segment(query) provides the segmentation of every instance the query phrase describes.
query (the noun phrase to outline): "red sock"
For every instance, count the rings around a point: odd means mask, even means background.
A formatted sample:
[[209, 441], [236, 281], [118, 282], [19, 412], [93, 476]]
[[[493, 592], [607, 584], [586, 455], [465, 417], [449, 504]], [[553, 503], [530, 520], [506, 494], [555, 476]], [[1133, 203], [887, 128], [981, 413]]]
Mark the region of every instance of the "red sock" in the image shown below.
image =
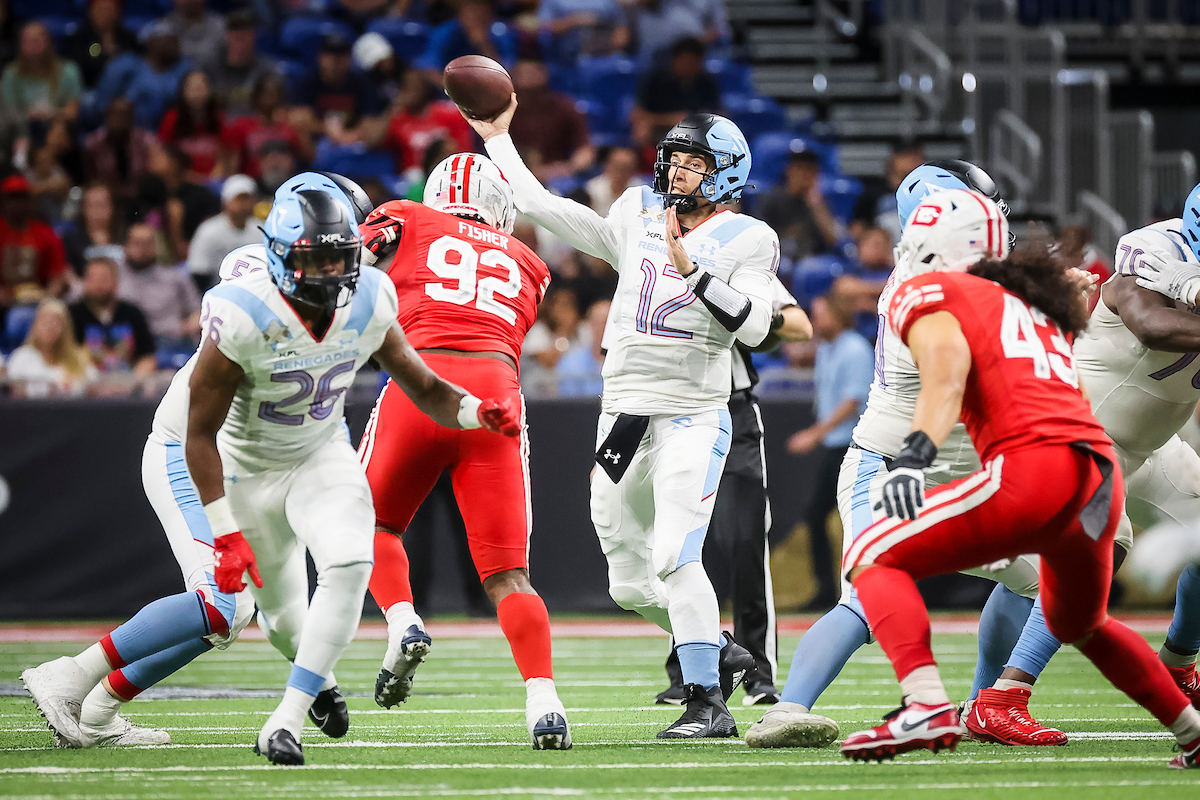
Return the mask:
[[510, 645], [515, 662], [524, 680], [532, 678], [553, 678], [551, 638], [548, 612], [543, 600], [537, 594], [511, 593], [498, 603], [497, 612], [499, 623]]
[[912, 577], [902, 570], [876, 565], [865, 570], [854, 580], [854, 587], [867, 615], [873, 633], [893, 665], [898, 678], [902, 679], [918, 667], [936, 664], [931, 648], [930, 624], [927, 609]]
[[409, 579], [409, 561], [400, 536], [384, 531], [377, 531], [374, 540], [374, 565], [369, 584], [371, 594], [382, 610], [386, 611], [390, 606], [403, 601], [412, 603], [413, 596]]
[[133, 699], [144, 690], [136, 686], [129, 681], [124, 675], [122, 671], [119, 669], [108, 675], [109, 685], [115, 694], [122, 700], [127, 702]]
[[1112, 684], [1149, 711], [1165, 726], [1170, 727], [1189, 704], [1189, 700], [1177, 686], [1155, 652], [1142, 637], [1116, 620], [1110, 617], [1079, 650], [1092, 662]]

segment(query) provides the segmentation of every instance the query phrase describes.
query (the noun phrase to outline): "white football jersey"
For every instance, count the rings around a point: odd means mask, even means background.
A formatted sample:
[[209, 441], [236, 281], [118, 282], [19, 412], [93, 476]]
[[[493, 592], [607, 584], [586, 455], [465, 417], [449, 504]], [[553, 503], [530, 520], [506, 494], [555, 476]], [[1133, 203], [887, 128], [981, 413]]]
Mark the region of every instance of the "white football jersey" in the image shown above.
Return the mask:
[[[152, 426], [151, 439], [160, 444], [171, 442], [183, 442], [186, 436], [187, 420], [190, 393], [188, 387], [196, 358], [194, 353], [173, 378], [156, 411]], [[267, 266], [265, 246], [260, 244], [242, 246], [231, 251], [222, 261], [219, 271], [219, 278], [222, 283], [256, 271], [266, 272]]]
[[381, 346], [388, 330], [395, 324], [398, 309], [394, 286], [380, 270], [361, 266], [358, 287], [350, 303], [336, 311], [326, 334], [317, 341], [282, 295], [266, 271], [255, 271], [214, 287], [203, 297], [203, 335], [246, 372], [217, 438], [226, 477], [286, 467], [296, 464], [344, 429], [344, 396], [357, 372]]
[[[1195, 353], [1161, 352], [1145, 347], [1101, 298], [1093, 311], [1087, 331], [1076, 341], [1074, 348], [1076, 365], [1080, 376], [1089, 393], [1094, 413], [1119, 449], [1141, 461], [1177, 433], [1193, 414], [1200, 396], [1200, 364]], [[1135, 274], [1141, 254], [1150, 252], [1164, 259], [1197, 264], [1197, 259], [1182, 236], [1180, 219], [1172, 219], [1129, 232], [1119, 240], [1115, 261], [1118, 274]]]
[[684, 414], [724, 408], [729, 400], [731, 380], [731, 348], [736, 338], [751, 346], [759, 344], [769, 331], [773, 281], [779, 258], [778, 238], [772, 228], [760, 221], [725, 209], [691, 230], [681, 241], [691, 258], [702, 269], [722, 279], [751, 300], [751, 314], [735, 335], [722, 327], [672, 265], [666, 249], [663, 201], [647, 187], [631, 187], [614, 202], [606, 218], [587, 207], [550, 194], [523, 164], [508, 136], [497, 136], [487, 143], [488, 154], [512, 184], [516, 206], [539, 224], [582, 251], [609, 262], [620, 273], [605, 340], [608, 349], [603, 368], [603, 409], [605, 413], [654, 414]]
[[[898, 455], [906, 438], [912, 431], [912, 421], [921, 384], [919, 372], [910, 350], [886, 321], [891, 298], [902, 281], [894, 274], [888, 280], [878, 302], [878, 330], [875, 351], [875, 375], [871, 386], [867, 404], [852, 434], [853, 442], [862, 449], [892, 458]], [[963, 424], [959, 421], [939, 448], [937, 459], [926, 473], [930, 483], [943, 483], [972, 473], [981, 468], [978, 456]]]

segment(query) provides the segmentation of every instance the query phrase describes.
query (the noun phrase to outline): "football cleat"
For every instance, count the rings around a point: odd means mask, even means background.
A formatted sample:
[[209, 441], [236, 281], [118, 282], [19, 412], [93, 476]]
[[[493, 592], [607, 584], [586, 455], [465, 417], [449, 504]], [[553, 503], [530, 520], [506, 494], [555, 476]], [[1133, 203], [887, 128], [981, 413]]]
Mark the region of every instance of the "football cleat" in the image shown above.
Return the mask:
[[349, 726], [349, 717], [347, 704], [336, 685], [328, 689], [320, 691], [316, 697], [308, 712], [308, 717], [321, 732], [331, 738], [340, 738], [347, 733]]
[[734, 737], [738, 735], [736, 724], [722, 699], [720, 687], [715, 686], [710, 690], [704, 690], [699, 684], [690, 684], [685, 687], [687, 691], [686, 710], [678, 720], [670, 726], [656, 735], [659, 739], [724, 738]]
[[1028, 703], [1031, 696], [1031, 690], [1016, 688], [1002, 690], [989, 688], [981, 690], [975, 701], [964, 708], [963, 723], [972, 738], [984, 742], [1017, 746], [1062, 746], [1068, 743], [1068, 736], [1061, 731], [1043, 725], [1035, 720], [1029, 712]]
[[572, 747], [571, 735], [567, 719], [561, 714], [552, 712], [544, 715], [535, 723], [530, 732], [533, 749], [538, 750], [566, 750]]
[[431, 648], [431, 638], [416, 624], [409, 626], [401, 639], [395, 646], [389, 641], [388, 649], [375, 686], [375, 702], [383, 708], [390, 708], [398, 703], [405, 702], [411, 693], [415, 671], [424, 660]]
[[270, 763], [278, 765], [301, 765], [305, 763], [302, 747], [290, 731], [280, 728], [269, 737], [266, 751], [261, 750], [257, 741], [252, 750], [257, 755], [265, 755]]
[[658, 694], [655, 699], [656, 704], [681, 705], [686, 701], [687, 693], [685, 686], [681, 684], [673, 684]]
[[80, 730], [79, 721], [83, 699], [92, 687], [85, 685], [85, 678], [72, 657], [64, 656], [21, 672], [21, 679], [54, 736], [59, 747], [66, 748], [82, 748], [88, 746], [87, 739]]
[[1181, 668], [1167, 666], [1168, 670], [1175, 682], [1192, 703], [1193, 707], [1200, 709], [1200, 677], [1197, 673], [1195, 663], [1187, 667]]
[[795, 703], [781, 702], [764, 713], [761, 719], [750, 727], [745, 736], [746, 745], [755, 748], [819, 748], [828, 746], [836, 739], [840, 731], [836, 722], [826, 717], [808, 712], [804, 707]]
[[170, 734], [163, 730], [139, 727], [135, 725], [127, 719], [115, 714], [113, 719], [104, 726], [95, 727], [80, 723], [79, 728], [86, 741], [85, 747], [106, 747], [160, 745], [171, 744]]
[[928, 749], [936, 752], [943, 749], [955, 749], [963, 734], [956, 707], [949, 703], [932, 706], [914, 702], [898, 709], [885, 716], [886, 723], [871, 730], [857, 732], [847, 737], [841, 745], [841, 753], [848, 758], [861, 761], [893, 759], [898, 754], [920, 749]]
[[780, 694], [771, 681], [765, 680], [753, 681], [755, 682], [745, 681], [745, 696], [742, 701], [744, 706], [763, 705], [773, 705], [780, 702]]
[[1189, 744], [1185, 745], [1180, 745], [1181, 752], [1172, 759], [1169, 763], [1169, 768], [1176, 769], [1184, 769], [1200, 767], [1200, 737]]
[[727, 632], [722, 632], [728, 642], [721, 648], [719, 659], [719, 677], [723, 700], [727, 702], [737, 688], [747, 676], [753, 675], [758, 672], [757, 664], [752, 654], [747, 650], [735, 642], [731, 634]]

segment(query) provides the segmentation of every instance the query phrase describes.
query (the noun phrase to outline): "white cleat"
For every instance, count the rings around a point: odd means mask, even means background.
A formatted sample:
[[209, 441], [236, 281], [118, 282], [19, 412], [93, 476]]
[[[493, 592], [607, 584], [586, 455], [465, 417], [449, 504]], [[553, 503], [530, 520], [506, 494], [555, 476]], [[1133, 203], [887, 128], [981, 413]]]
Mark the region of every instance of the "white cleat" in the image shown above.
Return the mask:
[[39, 712], [45, 719], [59, 747], [76, 749], [88, 746], [87, 739], [80, 729], [79, 720], [83, 699], [92, 687], [84, 685], [86, 680], [72, 657], [65, 656], [26, 670], [20, 675]]
[[375, 686], [375, 702], [383, 708], [390, 708], [398, 703], [405, 702], [411, 694], [415, 672], [431, 650], [431, 639], [425, 631], [415, 624], [409, 626], [399, 641], [393, 644], [390, 637], [387, 651]]
[[171, 743], [171, 737], [165, 730], [139, 727], [117, 714], [110, 723], [101, 727], [94, 727], [81, 723], [79, 727], [82, 734], [89, 742], [85, 747], [107, 747], [130, 746], [163, 745]]
[[558, 696], [552, 679], [544, 678], [531, 678], [527, 682], [526, 720], [532, 746], [536, 750], [567, 750], [573, 746], [565, 709]]
[[826, 717], [808, 712], [804, 707], [796, 703], [780, 702], [764, 713], [761, 719], [750, 727], [745, 736], [746, 745], [755, 748], [823, 748], [834, 742], [839, 734], [839, 726], [835, 721]]

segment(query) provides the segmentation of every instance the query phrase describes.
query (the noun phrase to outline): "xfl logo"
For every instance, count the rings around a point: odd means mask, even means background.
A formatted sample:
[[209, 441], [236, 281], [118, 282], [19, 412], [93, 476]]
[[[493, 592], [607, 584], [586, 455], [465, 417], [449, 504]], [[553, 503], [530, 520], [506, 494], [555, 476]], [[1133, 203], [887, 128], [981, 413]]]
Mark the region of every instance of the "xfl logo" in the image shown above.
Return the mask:
[[933, 205], [922, 205], [917, 208], [914, 214], [913, 218], [909, 224], [925, 226], [933, 226], [938, 220], [942, 210], [939, 206]]

